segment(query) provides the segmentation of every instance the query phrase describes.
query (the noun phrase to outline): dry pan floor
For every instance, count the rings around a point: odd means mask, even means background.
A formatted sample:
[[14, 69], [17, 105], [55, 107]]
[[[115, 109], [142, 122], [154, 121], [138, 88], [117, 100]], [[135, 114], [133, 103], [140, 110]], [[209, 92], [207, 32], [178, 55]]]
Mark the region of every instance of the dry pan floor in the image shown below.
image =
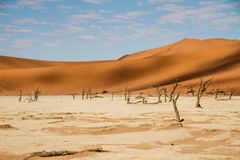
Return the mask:
[[83, 101], [78, 96], [74, 102], [71, 96], [41, 96], [38, 102], [25, 103], [17, 101], [19, 97], [0, 97], [0, 160], [19, 160], [23, 159], [33, 152], [42, 151], [62, 150], [79, 151], [100, 147], [110, 152], [103, 152], [99, 153], [91, 152], [82, 152], [72, 155], [46, 158], [32, 157], [28, 160], [94, 160], [121, 160], [125, 159], [138, 160], [144, 160], [148, 159], [155, 160], [168, 159], [172, 160], [179, 159], [190, 160], [200, 159], [204, 160], [215, 159], [239, 159], [240, 155], [240, 97], [235, 97], [230, 101], [217, 101], [212, 97], [203, 97], [202, 102], [203, 109], [194, 109], [195, 98], [191, 97], [181, 97], [178, 101], [178, 106], [181, 117], [185, 119], [181, 128], [176, 122], [173, 108], [171, 103], [165, 103], [153, 105], [134, 104], [128, 105], [124, 102], [123, 97], [114, 97], [113, 102], [110, 97], [101, 98]]

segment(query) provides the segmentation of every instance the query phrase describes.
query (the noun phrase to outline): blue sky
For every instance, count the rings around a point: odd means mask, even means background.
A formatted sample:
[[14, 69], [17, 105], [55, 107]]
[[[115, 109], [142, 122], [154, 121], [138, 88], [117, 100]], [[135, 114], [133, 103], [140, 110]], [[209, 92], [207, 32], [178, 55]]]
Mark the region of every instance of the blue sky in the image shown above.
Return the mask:
[[240, 0], [64, 0], [0, 0], [0, 55], [12, 56], [48, 60], [75, 61], [97, 60], [110, 59], [116, 59], [125, 54], [129, 54], [138, 51], [157, 47], [178, 41], [184, 38], [198, 38], [202, 39], [215, 37], [233, 39], [240, 39]]

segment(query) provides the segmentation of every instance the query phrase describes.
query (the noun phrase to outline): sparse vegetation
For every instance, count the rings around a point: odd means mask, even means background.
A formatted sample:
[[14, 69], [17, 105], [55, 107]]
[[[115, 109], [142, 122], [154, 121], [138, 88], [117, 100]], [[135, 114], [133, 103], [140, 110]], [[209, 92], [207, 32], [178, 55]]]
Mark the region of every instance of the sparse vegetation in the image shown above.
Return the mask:
[[125, 92], [125, 96], [128, 104], [130, 103], [131, 93], [131, 91], [127, 89]]
[[109, 92], [105, 90], [104, 91], [103, 89], [102, 94], [107, 94]]
[[82, 100], [84, 100], [85, 90], [86, 89], [82, 89]]
[[142, 99], [143, 97], [143, 93], [141, 91], [138, 96], [135, 97], [135, 99]]
[[76, 93], [72, 93], [71, 95], [72, 95], [74, 101], [75, 99]]
[[34, 95], [34, 100], [37, 101], [41, 93], [39, 86], [38, 88], [34, 89], [33, 87]]
[[189, 94], [190, 92], [191, 96], [195, 96], [195, 88], [194, 90], [195, 86], [196, 85], [192, 85], [186, 88], [188, 89], [186, 93], [187, 94]]
[[205, 81], [203, 81], [202, 77], [201, 79], [197, 93], [196, 97], [197, 97], [196, 107], [198, 108], [202, 108], [202, 106], [200, 104], [201, 97], [202, 97], [209, 86], [212, 80], [213, 79], [209, 79]]
[[[179, 93], [178, 92], [176, 96], [173, 96], [172, 100], [173, 104], [174, 112], [175, 110], [176, 121], [181, 123], [181, 122], [185, 120], [183, 119], [181, 119], [180, 116], [177, 106], [177, 101], [179, 97]], [[182, 127], [182, 124], [181, 125]]]
[[34, 102], [38, 101], [38, 99], [41, 93], [39, 86], [38, 88], [33, 88], [33, 98], [32, 95], [29, 95], [29, 98], [27, 98], [23, 101]]
[[214, 95], [214, 98], [217, 100], [219, 92], [220, 92], [220, 89], [219, 88], [215, 88], [213, 91]]
[[158, 99], [158, 103], [162, 103], [161, 98], [162, 92], [162, 88], [161, 90], [158, 86], [156, 89]]
[[163, 88], [164, 97], [164, 101], [166, 104], [167, 100], [167, 88]]
[[125, 102], [127, 99], [128, 89], [129, 88], [125, 87], [124, 96], [124, 97]]
[[19, 97], [18, 101], [21, 102], [23, 93], [21, 88], [20, 90], [19, 88]]
[[231, 100], [234, 93], [234, 88], [228, 88], [228, 94], [229, 98], [227, 99]]
[[90, 87], [87, 92], [87, 96], [86, 99], [88, 99], [88, 97], [91, 101], [92, 97], [92, 91]]
[[70, 151], [66, 150], [58, 151], [43, 151], [31, 153], [28, 157], [24, 158], [24, 160], [28, 160], [29, 159], [32, 157], [51, 157], [62, 156], [71, 155], [79, 153], [88, 152], [110, 152], [107, 150], [105, 150], [101, 148], [94, 148], [92, 149], [88, 149], [80, 151]]
[[176, 90], [179, 85], [179, 83], [177, 81], [176, 79], [176, 81], [173, 85], [173, 88], [169, 96], [168, 95], [169, 99], [169, 102], [171, 102], [173, 98], [173, 96]]

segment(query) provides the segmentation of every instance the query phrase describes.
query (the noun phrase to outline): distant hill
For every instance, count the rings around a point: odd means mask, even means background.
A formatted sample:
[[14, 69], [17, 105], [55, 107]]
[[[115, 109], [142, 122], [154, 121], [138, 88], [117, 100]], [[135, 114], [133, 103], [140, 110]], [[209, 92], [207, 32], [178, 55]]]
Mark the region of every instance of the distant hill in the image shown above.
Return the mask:
[[236, 93], [240, 94], [240, 40], [229, 40], [216, 38], [214, 39], [199, 40], [197, 39], [184, 39], [178, 42], [161, 47], [139, 52], [121, 57], [117, 60], [108, 61], [84, 62], [63, 62], [43, 61], [1, 56], [0, 57], [0, 89], [3, 94], [16, 94], [20, 88], [26, 93], [31, 92], [33, 87], [40, 87], [44, 94], [66, 94], [74, 92], [79, 92], [84, 88], [91, 88], [98, 93], [104, 90], [112, 92], [119, 92], [127, 87], [133, 90], [139, 90], [148, 89], [157, 86], [169, 85], [177, 79], [185, 85], [193, 84], [199, 81], [200, 78], [214, 78], [212, 86], [222, 88], [233, 87], [237, 89]]

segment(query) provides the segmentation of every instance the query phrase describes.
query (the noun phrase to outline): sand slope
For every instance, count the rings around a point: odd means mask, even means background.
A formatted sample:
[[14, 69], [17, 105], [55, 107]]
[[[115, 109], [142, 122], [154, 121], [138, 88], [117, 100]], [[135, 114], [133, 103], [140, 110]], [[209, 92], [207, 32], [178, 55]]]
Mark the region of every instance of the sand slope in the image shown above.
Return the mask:
[[39, 61], [6, 57], [0, 56], [0, 90], [5, 94], [16, 94], [18, 89], [22, 89], [26, 93], [31, 91], [33, 87], [41, 87], [44, 94], [64, 94], [76, 92], [80, 92], [84, 88], [91, 88], [95, 91], [100, 91], [105, 90], [118, 92], [128, 87], [134, 90], [138, 90], [150, 88], [155, 86], [171, 84], [177, 79], [185, 85], [198, 82], [200, 77], [210, 78], [214, 78], [213, 86], [222, 88], [231, 87], [238, 88], [236, 93], [240, 93], [240, 40], [210, 39], [205, 40], [189, 39], [184, 39], [179, 42], [162, 47], [144, 51], [122, 57], [118, 60], [109, 61], [87, 62], [57, 62]]

